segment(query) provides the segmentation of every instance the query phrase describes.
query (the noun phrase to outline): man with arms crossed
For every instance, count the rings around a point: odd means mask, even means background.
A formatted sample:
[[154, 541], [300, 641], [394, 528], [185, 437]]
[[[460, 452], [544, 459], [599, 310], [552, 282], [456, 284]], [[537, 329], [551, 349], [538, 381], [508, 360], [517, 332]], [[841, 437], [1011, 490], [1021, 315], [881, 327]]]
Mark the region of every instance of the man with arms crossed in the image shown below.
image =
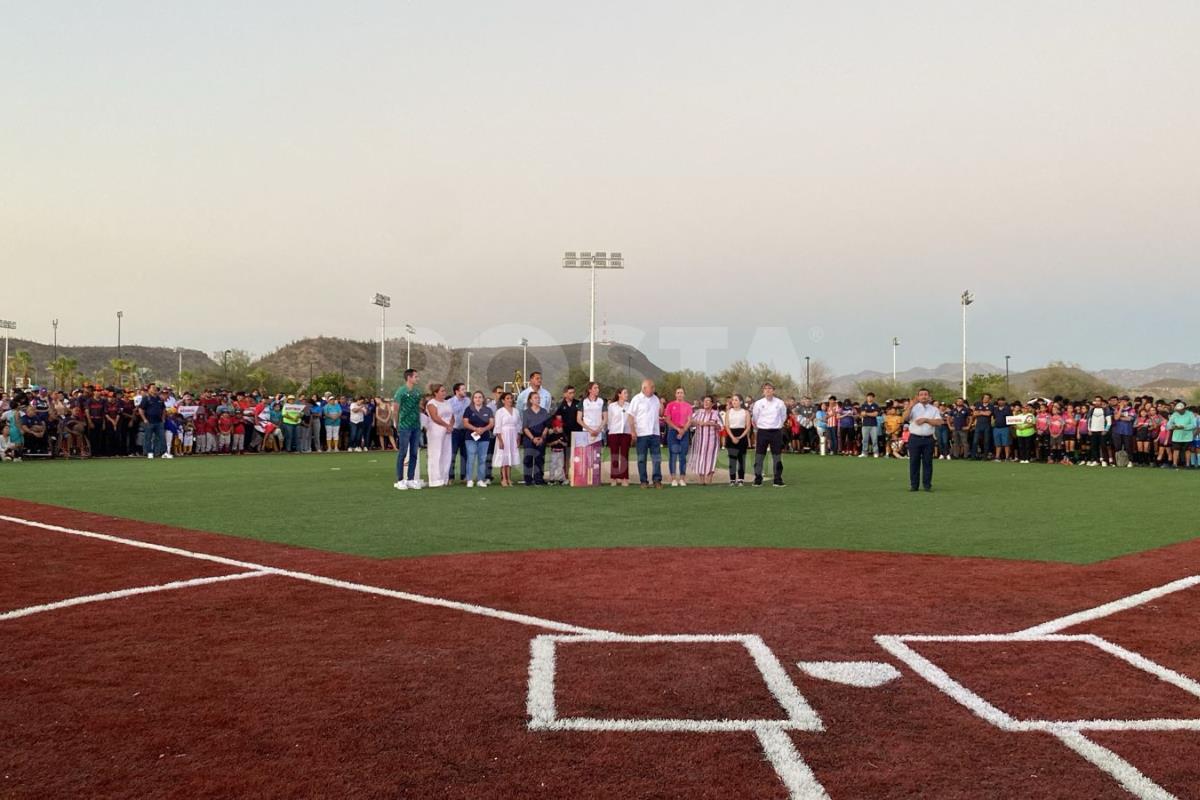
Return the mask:
[[642, 390], [630, 402], [628, 409], [629, 429], [635, 434], [637, 453], [639, 478], [642, 488], [650, 488], [647, 473], [647, 452], [653, 463], [653, 486], [657, 489], [662, 488], [661, 460], [661, 444], [659, 436], [659, 422], [662, 412], [661, 401], [654, 392], [654, 382], [646, 378], [642, 383]]
[[787, 408], [785, 403], [774, 395], [774, 386], [768, 382], [762, 385], [763, 397], [754, 402], [751, 408], [751, 421], [757, 432], [756, 439], [754, 470], [754, 486], [761, 486], [763, 482], [763, 464], [765, 455], [769, 446], [773, 459], [773, 482], [776, 487], [785, 486], [782, 476], [782, 429], [787, 417]]
[[944, 421], [936, 405], [931, 402], [930, 392], [925, 388], [921, 388], [917, 394], [916, 402], [910, 399], [906, 405], [903, 417], [904, 422], [908, 423], [910, 437], [908, 445], [910, 482], [910, 491], [915, 492], [922, 486], [927, 492], [932, 490], [932, 459], [935, 428], [942, 425]]
[[[404, 374], [405, 382], [394, 394], [395, 409], [394, 414], [397, 426], [397, 459], [395, 488], [401, 490], [421, 488], [417, 469], [421, 430], [420, 423], [420, 408], [421, 392], [416, 388], [417, 371], [413, 369], [406, 369]], [[407, 478], [401, 473], [407, 457]]]

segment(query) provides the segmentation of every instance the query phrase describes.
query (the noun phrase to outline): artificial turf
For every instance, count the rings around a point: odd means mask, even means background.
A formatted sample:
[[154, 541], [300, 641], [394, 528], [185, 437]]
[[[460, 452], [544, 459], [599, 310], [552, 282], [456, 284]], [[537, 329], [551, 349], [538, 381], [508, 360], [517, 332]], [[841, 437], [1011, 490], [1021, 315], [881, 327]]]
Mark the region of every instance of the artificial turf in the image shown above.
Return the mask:
[[785, 455], [786, 488], [717, 485], [666, 489], [531, 487], [448, 488], [401, 492], [392, 488], [394, 461], [390, 454], [362, 454], [210, 456], [151, 461], [142, 459], [36, 462], [0, 465], [0, 495], [127, 518], [378, 558], [469, 552], [562, 548], [662, 546], [824, 548], [992, 557], [1088, 563], [1186, 540], [1197, 536], [1193, 512], [1199, 477], [1195, 473], [962, 462], [935, 462], [935, 492], [908, 493], [906, 461]]

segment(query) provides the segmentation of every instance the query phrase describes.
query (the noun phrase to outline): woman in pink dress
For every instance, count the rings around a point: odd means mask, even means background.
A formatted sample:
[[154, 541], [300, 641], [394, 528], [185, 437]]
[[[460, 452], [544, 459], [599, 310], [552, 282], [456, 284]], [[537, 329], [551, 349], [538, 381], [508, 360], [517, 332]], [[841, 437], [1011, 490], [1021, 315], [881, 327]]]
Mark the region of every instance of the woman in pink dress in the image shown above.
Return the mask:
[[720, 437], [721, 419], [719, 411], [715, 408], [712, 396], [707, 395], [703, 398], [701, 407], [692, 414], [691, 423], [694, 429], [687, 465], [687, 472], [698, 475], [704, 485], [711, 485], [715, 471], [717, 457], [720, 447]]

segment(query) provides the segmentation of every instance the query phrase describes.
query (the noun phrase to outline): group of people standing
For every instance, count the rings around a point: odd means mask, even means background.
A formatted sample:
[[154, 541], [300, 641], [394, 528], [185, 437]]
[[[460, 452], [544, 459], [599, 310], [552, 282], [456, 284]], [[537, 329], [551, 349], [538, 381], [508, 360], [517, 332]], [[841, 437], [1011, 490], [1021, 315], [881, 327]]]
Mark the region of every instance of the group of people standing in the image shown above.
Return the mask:
[[[788, 409], [769, 383], [763, 385], [763, 396], [747, 406], [740, 394], [730, 398], [728, 409], [718, 409], [715, 397], [706, 394], [696, 405], [688, 400], [683, 389], [677, 389], [669, 402], [655, 393], [654, 381], [644, 380], [640, 391], [631, 397], [628, 388], [618, 388], [609, 399], [601, 398], [599, 383], [590, 382], [579, 399], [573, 386], [566, 387], [556, 406], [537, 371], [530, 374], [530, 384], [515, 395], [496, 385], [489, 399], [481, 390], [468, 394], [463, 384], [433, 384], [426, 395], [417, 387], [418, 371], [406, 370], [404, 383], [394, 394], [399, 442], [395, 487], [398, 491], [453, 484], [455, 461], [459, 463], [459, 480], [469, 487], [488, 487], [498, 469], [502, 486], [513, 486], [512, 467], [520, 467], [525, 485], [566, 484], [572, 471], [583, 468], [567, 456], [576, 444], [607, 445], [609, 452], [609, 483], [614, 486], [630, 486], [631, 453], [636, 458], [638, 484], [646, 488], [663, 487], [662, 449], [667, 448], [667, 473], [672, 487], [688, 486], [688, 475], [696, 475], [701, 485], [714, 483], [718, 453], [724, 444], [729, 454], [729, 484], [743, 486], [752, 430], [757, 441], [753, 471], [754, 484], [762, 485], [765, 454], [773, 454], [772, 484], [783, 487], [782, 452]], [[418, 464], [421, 429], [427, 438], [428, 483], [420, 481]]]

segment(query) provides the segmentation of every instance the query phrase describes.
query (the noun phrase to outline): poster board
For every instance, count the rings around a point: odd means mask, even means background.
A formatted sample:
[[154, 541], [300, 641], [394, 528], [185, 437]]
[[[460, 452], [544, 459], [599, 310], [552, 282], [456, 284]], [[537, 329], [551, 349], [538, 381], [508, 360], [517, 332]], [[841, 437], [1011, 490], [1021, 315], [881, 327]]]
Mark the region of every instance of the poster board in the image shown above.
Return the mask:
[[594, 442], [590, 442], [590, 436], [585, 432], [573, 432], [571, 439], [571, 462], [570, 483], [571, 487], [588, 487], [601, 485], [602, 441], [598, 439]]

